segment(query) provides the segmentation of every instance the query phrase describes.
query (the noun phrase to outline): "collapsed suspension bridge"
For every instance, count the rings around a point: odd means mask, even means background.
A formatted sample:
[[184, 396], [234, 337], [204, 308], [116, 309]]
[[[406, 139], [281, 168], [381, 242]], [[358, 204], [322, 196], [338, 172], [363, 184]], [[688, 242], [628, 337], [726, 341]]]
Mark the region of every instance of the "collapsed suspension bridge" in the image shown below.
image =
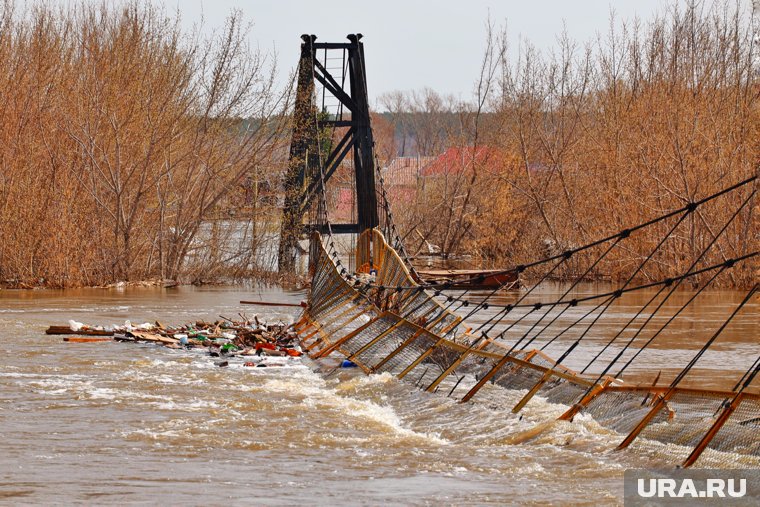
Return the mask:
[[[437, 391], [465, 402], [506, 389], [521, 393], [515, 406], [503, 407], [517, 414], [538, 397], [567, 407], [558, 420], [571, 421], [582, 413], [620, 434], [619, 450], [638, 440], [674, 444], [669, 452], [677, 463], [688, 468], [708, 452], [714, 466], [760, 466], [760, 395], [756, 379], [760, 370], [760, 342], [752, 335], [747, 369], [731, 381], [732, 389], [707, 389], [700, 385], [697, 366], [739, 314], [750, 311], [760, 294], [757, 283], [712, 329], [695, 330], [691, 339], [699, 345], [696, 351], [668, 378], [653, 370], [654, 382], [629, 381], [627, 376], [640, 380], [646, 368], [645, 352], [656, 349], [665, 332], [687, 318], [688, 310], [715, 281], [740, 265], [756, 265], [760, 252], [755, 250], [714, 262], [716, 244], [742, 213], [748, 213], [755, 204], [758, 182], [755, 175], [676, 209], [587, 244], [539, 260], [505, 269], [532, 280], [512, 302], [504, 304], [502, 286], [483, 294], [466, 290], [452, 293], [448, 284], [423, 283], [410, 263], [397, 232], [373, 150], [361, 35], [355, 34], [345, 43], [318, 43], [312, 34], [303, 37], [280, 253], [280, 268], [292, 268], [299, 236], [308, 233], [311, 282], [308, 305], [295, 327], [310, 357], [317, 359], [340, 353], [369, 374], [388, 373], [432, 393]], [[729, 204], [732, 212], [679, 275], [639, 282], [656, 264], [659, 254], [675, 241], [698, 211], [708, 212], [715, 203]], [[615, 251], [628, 248], [630, 239], [645, 232], [656, 239], [619, 285], [604, 293], [578, 294], [578, 285]], [[328, 219], [328, 182], [352, 148], [357, 215], [355, 224], [333, 224]], [[576, 273], [560, 296], [543, 300], [540, 287], [555, 274]], [[338, 233], [357, 233], [353, 266], [347, 266], [335, 248]], [[636, 311], [623, 321], [611, 317], [611, 309], [625, 299]], [[321, 109], [316, 109], [319, 96], [315, 83], [321, 84]], [[684, 297], [681, 286], [696, 287]]]

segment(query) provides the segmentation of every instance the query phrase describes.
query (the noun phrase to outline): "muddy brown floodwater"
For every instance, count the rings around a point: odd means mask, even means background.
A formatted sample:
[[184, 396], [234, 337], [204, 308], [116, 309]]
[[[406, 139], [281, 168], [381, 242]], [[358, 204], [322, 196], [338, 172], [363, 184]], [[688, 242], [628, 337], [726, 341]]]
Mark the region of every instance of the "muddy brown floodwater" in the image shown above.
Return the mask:
[[[366, 377], [353, 368], [327, 376], [328, 368], [307, 361], [284, 368], [217, 368], [207, 355], [143, 345], [113, 343], [70, 344], [42, 333], [49, 324], [64, 324], [70, 319], [99, 325], [160, 320], [170, 324], [257, 312], [255, 308], [238, 304], [242, 298], [298, 302], [306, 296], [279, 289], [203, 288], [0, 292], [0, 500], [4, 504], [127, 504], [418, 505], [517, 504], [612, 505], [622, 503], [624, 469], [674, 465], [662, 444], [640, 445], [621, 453], [612, 450], [622, 437], [585, 417], [556, 426], [530, 442], [512, 445], [509, 436], [565, 411], [536, 397], [518, 417], [509, 411], [521, 394], [505, 390], [480, 402], [460, 404], [444, 395], [424, 393], [385, 374]], [[718, 325], [743, 294], [739, 292], [712, 292], [647, 353], [646, 367], [638, 365], [630, 370], [646, 380], [655, 371], [685, 364], [701, 343], [694, 337]], [[715, 386], [731, 385], [758, 354], [758, 305], [751, 304], [700, 366], [700, 384]], [[569, 358], [569, 366], [583, 365], [604, 340], [589, 334], [589, 347]], [[267, 307], [257, 314], [268, 320], [293, 321], [297, 308], [280, 313]], [[623, 300], [611, 310], [619, 322], [630, 317], [637, 301]], [[558, 290], [549, 286], [539, 297], [550, 298]]]

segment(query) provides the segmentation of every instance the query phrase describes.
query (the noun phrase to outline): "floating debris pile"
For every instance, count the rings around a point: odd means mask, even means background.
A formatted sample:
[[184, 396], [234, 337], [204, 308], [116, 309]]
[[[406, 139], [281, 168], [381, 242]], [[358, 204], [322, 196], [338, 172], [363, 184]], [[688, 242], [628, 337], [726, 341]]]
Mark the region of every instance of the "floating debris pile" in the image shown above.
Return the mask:
[[[68, 326], [50, 326], [45, 333], [49, 335], [77, 335], [64, 337], [64, 341], [74, 343], [86, 343], [110, 341], [152, 343], [172, 349], [196, 349], [205, 350], [209, 356], [217, 357], [223, 360], [214, 364], [223, 367], [229, 365], [229, 360], [235, 358], [243, 360], [243, 365], [252, 367], [283, 366], [289, 361], [299, 358], [302, 354], [297, 335], [292, 326], [284, 323], [268, 324], [261, 322], [255, 314], [251, 319], [241, 314], [241, 320], [237, 321], [223, 317], [213, 323], [201, 320], [180, 326], [166, 326], [159, 321], [134, 325], [128, 320], [123, 325], [105, 326], [93, 326], [70, 320]], [[282, 357], [285, 361], [264, 361], [265, 358]]]

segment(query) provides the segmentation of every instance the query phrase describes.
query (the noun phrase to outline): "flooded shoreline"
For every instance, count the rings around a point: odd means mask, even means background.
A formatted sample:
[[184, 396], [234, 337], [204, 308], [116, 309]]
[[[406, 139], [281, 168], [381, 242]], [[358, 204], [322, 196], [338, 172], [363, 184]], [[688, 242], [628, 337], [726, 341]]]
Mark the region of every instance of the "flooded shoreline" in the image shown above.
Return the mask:
[[[299, 309], [255, 308], [238, 304], [245, 298], [299, 303], [306, 294], [275, 289], [243, 290], [232, 287], [191, 287], [172, 289], [81, 290], [0, 293], [0, 322], [5, 332], [0, 349], [5, 358], [0, 373], [0, 501], [35, 504], [64, 503], [133, 504], [140, 503], [317, 504], [458, 505], [562, 502], [573, 505], [622, 504], [622, 478], [624, 469], [672, 465], [666, 445], [637, 445], [622, 454], [611, 451], [621, 437], [586, 417], [553, 426], [535, 441], [514, 444], [513, 437], [562, 412], [565, 407], [536, 399], [518, 417], [508, 412], [522, 393], [503, 389], [466, 405], [440, 394], [427, 394], [386, 374], [367, 377], [355, 369], [333, 370], [334, 362], [304, 364], [287, 368], [218, 368], [211, 357], [191, 351], [118, 343], [68, 344], [42, 333], [47, 325], [64, 323], [69, 319], [102, 325], [155, 319], [172, 324], [245, 312], [269, 321], [293, 322]], [[744, 336], [758, 336], [757, 308], [753, 306], [737, 332], [721, 344], [728, 357], [743, 349]], [[694, 316], [691, 326], [713, 325], [714, 315], [740, 293], [715, 292]], [[688, 329], [675, 329], [655, 354], [666, 365], [667, 350], [680, 350], [681, 356], [698, 345], [688, 341]], [[725, 376], [717, 364], [712, 364], [716, 382]]]

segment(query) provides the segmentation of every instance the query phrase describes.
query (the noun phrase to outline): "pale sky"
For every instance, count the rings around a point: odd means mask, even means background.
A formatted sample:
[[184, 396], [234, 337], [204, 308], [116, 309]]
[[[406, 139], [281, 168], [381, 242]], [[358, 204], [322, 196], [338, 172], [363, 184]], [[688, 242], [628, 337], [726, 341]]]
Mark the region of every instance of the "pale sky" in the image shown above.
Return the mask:
[[[511, 53], [518, 47], [521, 39], [527, 39], [539, 49], [550, 50], [565, 25], [569, 36], [583, 45], [608, 31], [612, 10], [618, 20], [632, 20], [635, 16], [645, 21], [664, 11], [674, 2], [684, 4], [686, 0], [370, 0], [147, 0], [172, 12], [179, 10], [183, 24], [188, 29], [203, 19], [205, 30], [221, 29], [232, 8], [241, 10], [247, 20], [252, 21], [251, 43], [266, 51], [276, 50], [283, 80], [297, 65], [302, 33], [314, 33], [321, 42], [344, 42], [346, 34], [360, 32], [364, 37], [369, 96], [374, 106], [380, 94], [395, 90], [411, 90], [429, 87], [443, 94], [452, 94], [463, 100], [471, 99], [485, 43], [485, 25], [489, 15], [495, 25], [507, 24]], [[748, 13], [749, 0], [738, 0]], [[702, 0], [708, 9], [717, 0]], [[51, 0], [60, 4], [79, 0]], [[28, 4], [36, 0], [23, 0]]]
[[263, 49], [275, 48], [283, 75], [297, 64], [302, 33], [316, 33], [319, 41], [342, 42], [348, 33], [358, 32], [364, 35], [369, 95], [372, 101], [383, 92], [429, 87], [441, 93], [469, 99], [477, 76], [485, 38], [485, 24], [489, 15], [496, 25], [506, 22], [511, 46], [516, 47], [521, 38], [527, 38], [538, 48], [550, 48], [565, 25], [571, 37], [581, 42], [594, 40], [598, 33], [605, 33], [609, 25], [610, 11], [614, 10], [618, 19], [649, 18], [669, 5], [665, 0], [552, 0], [515, 1], [509, 0], [394, 0], [372, 1], [314, 0], [168, 0], [163, 4], [169, 9], [179, 8], [185, 25], [190, 25], [204, 16], [206, 28], [222, 26], [231, 9], [240, 9], [254, 24], [251, 34], [252, 42]]

